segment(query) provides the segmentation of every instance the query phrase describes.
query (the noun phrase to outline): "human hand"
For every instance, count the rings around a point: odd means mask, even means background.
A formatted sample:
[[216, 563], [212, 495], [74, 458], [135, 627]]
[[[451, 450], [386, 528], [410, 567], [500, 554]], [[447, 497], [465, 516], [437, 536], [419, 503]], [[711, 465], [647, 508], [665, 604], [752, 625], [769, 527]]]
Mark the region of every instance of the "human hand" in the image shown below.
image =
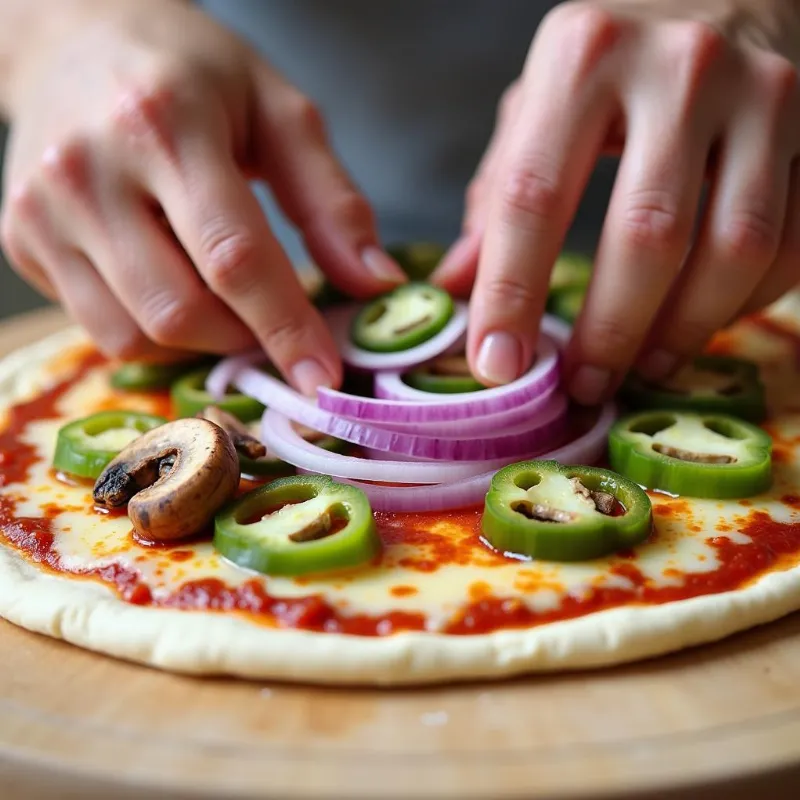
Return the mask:
[[[624, 149], [598, 250], [592, 283], [566, 355], [565, 374], [571, 395], [587, 405], [608, 397], [633, 363], [649, 380], [661, 380], [702, 347], [717, 328], [778, 298], [800, 279], [800, 173], [798, 163], [800, 109], [797, 72], [791, 61], [788, 30], [798, 33], [796, 9], [786, 2], [643, 0], [611, 2], [571, 2], [560, 5], [544, 21], [532, 45], [522, 77], [503, 98], [494, 137], [467, 194], [464, 235], [439, 268], [433, 280], [454, 291], [466, 291], [474, 279], [467, 355], [475, 375], [493, 385], [517, 378], [531, 363], [551, 270], [598, 155]], [[705, 176], [709, 178], [708, 200], [694, 234]]]
[[364, 298], [404, 281], [403, 273], [378, 247], [372, 211], [329, 149], [320, 115], [311, 102], [262, 61], [245, 44], [189, 4], [172, 0], [128, 0], [112, 4], [71, 0], [71, 23], [33, 43], [15, 71], [10, 107], [12, 128], [6, 163], [2, 239], [6, 251], [22, 275], [51, 297], [58, 297], [108, 356], [169, 359], [185, 351], [228, 353], [259, 343], [294, 386], [309, 394], [319, 385], [336, 385], [342, 376], [338, 353], [324, 322], [309, 302], [251, 190], [247, 178], [265, 178], [289, 218], [298, 226], [316, 263], [341, 290]]

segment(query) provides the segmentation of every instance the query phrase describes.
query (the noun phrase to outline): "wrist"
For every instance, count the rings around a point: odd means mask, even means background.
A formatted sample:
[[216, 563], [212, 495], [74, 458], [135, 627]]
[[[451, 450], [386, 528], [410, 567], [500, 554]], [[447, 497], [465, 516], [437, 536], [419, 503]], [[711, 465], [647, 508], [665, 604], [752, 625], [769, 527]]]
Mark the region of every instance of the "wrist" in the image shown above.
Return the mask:
[[54, 50], [61, 47], [69, 39], [99, 26], [124, 27], [144, 18], [162, 18], [170, 6], [190, 6], [193, 0], [61, 0], [57, 2], [44, 0], [10, 0], [8, 10], [0, 16], [0, 24], [8, 33], [4, 36], [0, 33], [0, 115], [10, 119], [32, 78]]

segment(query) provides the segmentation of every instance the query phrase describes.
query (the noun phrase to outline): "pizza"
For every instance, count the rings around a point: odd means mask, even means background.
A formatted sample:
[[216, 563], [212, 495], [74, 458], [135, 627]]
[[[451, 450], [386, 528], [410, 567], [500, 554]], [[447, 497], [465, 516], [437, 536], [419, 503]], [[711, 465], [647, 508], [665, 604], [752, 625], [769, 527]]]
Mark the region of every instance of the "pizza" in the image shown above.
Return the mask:
[[600, 667], [646, 658], [713, 641], [800, 609], [800, 302], [794, 297], [717, 335], [706, 354], [664, 387], [648, 387], [632, 377], [615, 405], [585, 412], [568, 406], [558, 383], [558, 353], [567, 331], [553, 318], [543, 328], [536, 363], [520, 385], [485, 390], [468, 374], [462, 352], [463, 308], [424, 283], [361, 308], [333, 305], [326, 310], [348, 363], [357, 365], [344, 389], [310, 401], [295, 395], [257, 355], [170, 367], [113, 364], [98, 354], [79, 329], [68, 329], [11, 354], [0, 365], [0, 616], [21, 627], [108, 655], [175, 672], [335, 684], [393, 685], [494, 678], [525, 673]]

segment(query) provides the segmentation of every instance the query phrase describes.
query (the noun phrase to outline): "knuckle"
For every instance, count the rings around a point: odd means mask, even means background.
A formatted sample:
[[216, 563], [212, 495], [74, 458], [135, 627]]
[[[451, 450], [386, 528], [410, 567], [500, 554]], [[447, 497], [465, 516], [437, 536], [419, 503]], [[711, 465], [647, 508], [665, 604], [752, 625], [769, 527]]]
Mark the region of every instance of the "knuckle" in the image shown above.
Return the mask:
[[298, 315], [287, 317], [272, 321], [261, 330], [259, 338], [263, 341], [268, 352], [274, 356], [292, 349], [296, 348], [298, 342], [305, 341], [308, 335], [308, 329], [304, 319]]
[[678, 27], [675, 51], [669, 53], [670, 68], [677, 77], [675, 84], [680, 95], [675, 101], [676, 113], [684, 116], [692, 111], [699, 93], [706, 85], [713, 66], [721, 56], [725, 48], [725, 40], [722, 34], [710, 24], [696, 20], [689, 20], [681, 23]]
[[11, 230], [18, 222], [29, 223], [35, 223], [39, 218], [42, 212], [42, 204], [38, 194], [32, 182], [24, 182], [10, 187], [7, 197], [3, 205], [3, 213], [4, 229]]
[[501, 208], [504, 218], [515, 227], [528, 228], [539, 227], [542, 221], [549, 221], [561, 214], [564, 205], [563, 192], [558, 181], [547, 174], [550, 170], [546, 170], [537, 165], [513, 169], [506, 177], [502, 185]]
[[42, 155], [41, 164], [41, 171], [46, 180], [57, 186], [64, 188], [72, 194], [86, 194], [89, 184], [89, 160], [90, 148], [88, 142], [78, 136], [73, 136], [55, 145], [48, 147]]
[[782, 106], [792, 98], [796, 96], [798, 85], [798, 72], [794, 65], [787, 59], [774, 53], [765, 53], [761, 58], [760, 70], [764, 86], [769, 99], [777, 105]]
[[726, 259], [732, 262], [761, 263], [771, 261], [777, 252], [780, 240], [780, 232], [775, 222], [768, 213], [755, 209], [748, 209], [732, 214], [725, 225], [720, 237], [720, 247]]
[[672, 197], [661, 191], [639, 191], [630, 197], [622, 217], [622, 234], [631, 246], [648, 250], [663, 249], [673, 250], [682, 246], [684, 239], [688, 236], [687, 225], [677, 210], [677, 206]]
[[624, 361], [628, 355], [635, 351], [636, 341], [635, 333], [627, 327], [621, 319], [611, 317], [601, 318], [591, 320], [586, 334], [582, 338], [582, 350], [588, 354], [593, 363], [613, 365]]
[[591, 2], [569, 2], [561, 4], [549, 13], [543, 24], [543, 28], [558, 39], [565, 57], [565, 66], [575, 81], [582, 80], [594, 71], [614, 46], [622, 30], [620, 21], [614, 13]]
[[204, 271], [210, 288], [221, 295], [239, 295], [251, 289], [252, 279], [249, 268], [257, 252], [257, 245], [252, 235], [244, 229], [225, 229], [206, 238], [201, 247], [203, 254]]
[[725, 46], [725, 39], [722, 33], [711, 24], [698, 20], [686, 20], [680, 24], [678, 33], [684, 63], [704, 71], [721, 53]]
[[362, 195], [351, 189], [340, 192], [331, 203], [331, 212], [334, 218], [347, 228], [365, 228], [373, 224], [373, 215], [371, 207]]
[[483, 303], [487, 308], [496, 310], [501, 308], [504, 318], [523, 318], [530, 314], [532, 309], [538, 308], [542, 303], [542, 297], [537, 294], [531, 286], [509, 275], [497, 276], [490, 278], [483, 288]]
[[324, 140], [326, 136], [325, 123], [321, 110], [307, 97], [300, 93], [294, 93], [286, 106], [285, 112], [288, 123], [301, 130], [308, 132], [316, 140]]
[[199, 297], [180, 297], [163, 295], [153, 297], [146, 305], [142, 326], [149, 339], [157, 344], [169, 347], [178, 347], [191, 343], [191, 333], [194, 328], [194, 322], [197, 318], [204, 319], [201, 308], [201, 301]]
[[676, 341], [670, 343], [670, 348], [679, 354], [688, 355], [693, 355], [697, 348], [709, 340], [714, 333], [717, 326], [709, 320], [681, 317], [670, 329], [676, 337]]
[[128, 87], [119, 95], [111, 116], [111, 128], [119, 136], [135, 145], [156, 148], [172, 156], [176, 153], [176, 144], [172, 121], [173, 117], [173, 109], [177, 101], [177, 94], [173, 79], [169, 77], [160, 77], [145, 85]]

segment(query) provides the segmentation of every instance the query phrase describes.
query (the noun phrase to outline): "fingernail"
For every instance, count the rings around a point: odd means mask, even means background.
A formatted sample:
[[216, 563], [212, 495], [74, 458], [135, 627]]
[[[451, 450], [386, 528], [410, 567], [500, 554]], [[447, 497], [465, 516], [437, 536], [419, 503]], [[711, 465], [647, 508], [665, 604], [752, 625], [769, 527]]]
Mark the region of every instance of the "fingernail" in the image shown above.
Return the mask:
[[665, 350], [659, 349], [649, 353], [641, 359], [637, 365], [637, 372], [646, 380], [650, 382], [657, 382], [666, 378], [675, 368], [679, 360], [676, 355]]
[[611, 382], [611, 372], [606, 369], [588, 365], [583, 365], [577, 369], [570, 383], [570, 393], [577, 402], [583, 405], [595, 405], [603, 400]]
[[519, 377], [521, 367], [522, 349], [520, 344], [516, 337], [506, 332], [494, 332], [487, 335], [483, 340], [480, 346], [476, 362], [476, 368], [479, 378], [491, 384], [506, 384]]
[[370, 272], [378, 279], [385, 282], [398, 283], [402, 283], [407, 281], [407, 277], [401, 268], [391, 257], [378, 247], [370, 246], [361, 251], [361, 260]]
[[307, 358], [298, 362], [291, 368], [290, 373], [293, 384], [305, 395], [309, 397], [315, 397], [319, 387], [325, 387], [330, 388], [332, 384], [331, 377], [327, 371], [316, 359], [311, 358]]

